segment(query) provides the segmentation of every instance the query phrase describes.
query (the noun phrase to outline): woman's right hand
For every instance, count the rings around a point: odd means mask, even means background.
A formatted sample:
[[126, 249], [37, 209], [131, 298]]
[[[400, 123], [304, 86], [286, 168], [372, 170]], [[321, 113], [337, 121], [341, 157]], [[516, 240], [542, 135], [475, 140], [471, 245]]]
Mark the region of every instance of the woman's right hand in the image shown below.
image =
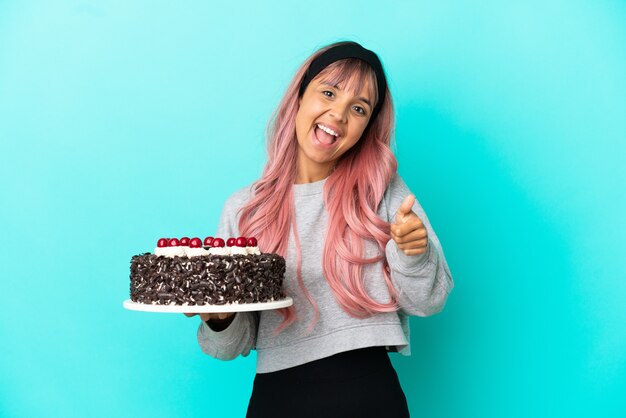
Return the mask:
[[226, 321], [236, 314], [234, 313], [199, 313], [201, 314], [195, 313], [183, 313], [188, 317], [192, 317], [198, 315], [200, 315], [201, 319], [205, 322], [209, 320], [214, 320], [217, 322]]
[[[199, 313], [201, 318], [213, 331], [220, 332], [228, 328], [233, 321], [236, 313]], [[199, 314], [195, 313], [184, 313], [188, 317], [192, 317]]]

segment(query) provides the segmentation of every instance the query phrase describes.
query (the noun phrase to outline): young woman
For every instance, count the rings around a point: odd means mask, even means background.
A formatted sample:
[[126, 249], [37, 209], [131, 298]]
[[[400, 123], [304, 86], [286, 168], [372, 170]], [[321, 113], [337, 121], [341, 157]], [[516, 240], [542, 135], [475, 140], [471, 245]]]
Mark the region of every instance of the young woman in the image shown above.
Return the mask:
[[442, 310], [453, 283], [442, 249], [423, 209], [396, 172], [398, 166], [389, 146], [394, 127], [394, 110], [382, 66], [376, 54], [353, 42], [339, 42], [321, 49], [308, 58], [295, 75], [268, 127], [268, 160], [260, 180], [232, 195], [225, 203], [216, 236], [256, 236], [262, 251], [283, 254], [287, 264], [284, 291], [295, 300], [293, 306], [282, 310], [225, 314], [203, 314], [197, 337], [203, 352], [225, 361], [257, 350], [257, 369], [247, 417], [409, 417], [406, 399], [387, 354], [389, 350], [409, 355], [409, 315], [428, 316]]

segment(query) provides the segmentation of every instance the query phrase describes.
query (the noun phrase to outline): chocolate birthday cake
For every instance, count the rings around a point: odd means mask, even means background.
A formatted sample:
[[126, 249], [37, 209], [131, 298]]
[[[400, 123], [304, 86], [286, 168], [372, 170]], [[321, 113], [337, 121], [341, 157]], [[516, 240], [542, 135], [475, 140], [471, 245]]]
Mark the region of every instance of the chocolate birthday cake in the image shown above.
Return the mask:
[[208, 237], [203, 242], [198, 238], [160, 238], [154, 252], [132, 256], [130, 270], [130, 299], [134, 302], [146, 304], [171, 305], [220, 305], [238, 303], [255, 303], [281, 300], [285, 298], [282, 289], [285, 270], [285, 260], [280, 255], [260, 252], [255, 238], [230, 238], [225, 246], [224, 239]]

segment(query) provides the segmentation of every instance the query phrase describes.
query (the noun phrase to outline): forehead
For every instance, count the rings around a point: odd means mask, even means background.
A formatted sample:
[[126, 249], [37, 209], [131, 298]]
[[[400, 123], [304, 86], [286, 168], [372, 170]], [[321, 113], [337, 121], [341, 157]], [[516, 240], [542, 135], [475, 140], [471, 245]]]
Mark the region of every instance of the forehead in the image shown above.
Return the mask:
[[331, 86], [344, 92], [348, 92], [355, 96], [363, 97], [367, 99], [371, 102], [376, 100], [375, 81], [371, 78], [375, 77], [369, 67], [360, 63], [353, 62], [351, 63], [344, 63], [344, 65], [331, 65], [320, 72], [314, 79], [318, 84]]
[[370, 97], [369, 81], [365, 81], [364, 85], [359, 90], [357, 83], [334, 83], [329, 80], [319, 80], [318, 84], [323, 86], [327, 86], [335, 88], [344, 92], [352, 94], [354, 96], [362, 96], [366, 98]]
[[362, 101], [371, 107], [372, 105], [372, 101], [370, 98], [369, 89], [367, 85], [362, 88], [360, 92], [356, 92], [350, 85], [348, 88], [343, 88], [339, 85], [335, 84], [325, 81], [322, 81], [318, 84], [321, 86], [325, 86], [332, 87], [339, 90], [344, 92], [354, 98], [358, 100]]

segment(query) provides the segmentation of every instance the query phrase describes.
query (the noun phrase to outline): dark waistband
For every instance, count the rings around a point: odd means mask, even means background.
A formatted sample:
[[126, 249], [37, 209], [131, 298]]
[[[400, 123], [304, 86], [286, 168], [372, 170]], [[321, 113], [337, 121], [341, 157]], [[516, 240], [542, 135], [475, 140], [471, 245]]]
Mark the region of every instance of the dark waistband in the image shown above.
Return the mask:
[[297, 382], [335, 380], [347, 380], [364, 376], [369, 374], [392, 370], [393, 369], [386, 350], [384, 346], [375, 346], [342, 352], [331, 356], [286, 369], [268, 373], [261, 373], [256, 375], [255, 380], [261, 382], [277, 382], [284, 381], [292, 383]]

